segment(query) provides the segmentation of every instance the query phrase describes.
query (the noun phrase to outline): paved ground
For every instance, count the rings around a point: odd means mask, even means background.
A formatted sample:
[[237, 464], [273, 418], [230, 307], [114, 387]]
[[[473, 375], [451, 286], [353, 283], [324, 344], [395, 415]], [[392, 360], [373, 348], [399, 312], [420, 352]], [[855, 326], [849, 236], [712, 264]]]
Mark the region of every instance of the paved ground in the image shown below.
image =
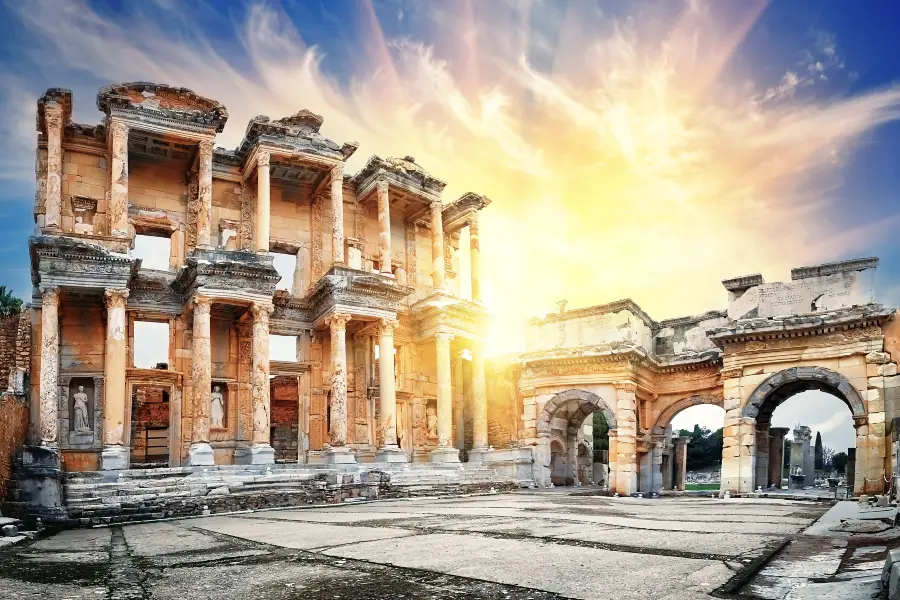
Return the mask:
[[776, 500], [672, 498], [642, 499], [568, 495], [559, 490], [440, 500], [423, 499], [263, 512], [65, 532], [0, 552], [0, 598], [40, 599], [85, 598], [146, 598], [163, 599], [210, 598], [297, 599], [464, 598], [543, 599], [556, 597], [683, 600], [701, 598], [748, 573], [755, 562], [801, 532], [827, 510], [821, 505]]

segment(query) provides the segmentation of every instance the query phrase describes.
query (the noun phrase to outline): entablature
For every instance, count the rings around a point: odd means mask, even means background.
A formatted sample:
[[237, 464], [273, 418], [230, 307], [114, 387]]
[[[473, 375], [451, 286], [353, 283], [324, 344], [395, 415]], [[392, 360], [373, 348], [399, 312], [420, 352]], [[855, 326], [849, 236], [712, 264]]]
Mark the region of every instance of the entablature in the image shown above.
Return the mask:
[[291, 116], [273, 120], [264, 115], [256, 116], [249, 122], [243, 138], [235, 154], [246, 160], [252, 159], [255, 150], [259, 147], [264, 147], [273, 154], [300, 158], [304, 157], [318, 163], [324, 158], [326, 162], [334, 164], [345, 161], [357, 150], [358, 144], [353, 142], [340, 145], [320, 133], [320, 128], [324, 120], [321, 116], [304, 109]]
[[432, 337], [438, 332], [448, 332], [456, 337], [474, 341], [483, 341], [487, 328], [487, 313], [481, 304], [454, 297], [442, 291], [436, 291], [429, 296], [412, 305], [410, 309], [416, 342]]
[[185, 260], [185, 266], [179, 271], [174, 283], [175, 291], [187, 298], [197, 293], [219, 299], [228, 299], [240, 302], [270, 302], [276, 286], [281, 277], [273, 265], [273, 256], [269, 254], [258, 254], [246, 251], [217, 249], [212, 250], [198, 248]]
[[198, 134], [203, 137], [212, 137], [223, 130], [228, 117], [227, 111], [221, 103], [201, 96], [188, 89], [147, 82], [131, 82], [110, 85], [100, 89], [97, 96], [97, 107], [109, 117], [120, 117], [131, 125], [137, 125], [140, 129], [153, 132], [178, 131], [192, 137]]
[[95, 289], [100, 290], [110, 288], [125, 289], [137, 274], [141, 261], [126, 254], [114, 252], [97, 243], [85, 241], [73, 236], [34, 236], [29, 239], [32, 282], [37, 291], [54, 287]]
[[407, 286], [399, 285], [393, 277], [354, 269], [334, 264], [327, 274], [318, 280], [307, 298], [309, 304], [310, 316], [315, 328], [324, 327], [324, 319], [332, 313], [345, 313], [357, 318], [371, 319], [386, 318], [395, 318], [400, 308], [400, 302], [415, 290]]
[[416, 163], [414, 157], [408, 156], [401, 159], [389, 157], [384, 159], [378, 156], [371, 156], [365, 165], [351, 180], [356, 187], [357, 197], [363, 203], [374, 191], [379, 181], [387, 181], [392, 204], [403, 204], [406, 208], [403, 215], [408, 218], [420, 214], [420, 225], [430, 226], [430, 221], [427, 215], [427, 207], [434, 203], [440, 203], [441, 195], [446, 183], [432, 176]]
[[471, 192], [467, 192], [457, 200], [443, 207], [442, 212], [442, 221], [443, 227], [446, 232], [455, 232], [467, 226], [473, 218], [477, 218], [477, 212], [483, 209], [491, 203], [491, 200], [485, 196]]

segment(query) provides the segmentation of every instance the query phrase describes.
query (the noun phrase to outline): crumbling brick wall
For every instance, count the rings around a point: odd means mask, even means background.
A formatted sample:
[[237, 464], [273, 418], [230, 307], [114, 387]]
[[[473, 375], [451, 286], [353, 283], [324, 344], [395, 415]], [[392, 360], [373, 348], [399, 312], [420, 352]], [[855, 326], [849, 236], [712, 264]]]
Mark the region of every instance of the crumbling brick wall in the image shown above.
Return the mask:
[[24, 393], [25, 387], [24, 378], [16, 385], [15, 374], [18, 370], [24, 376], [29, 361], [30, 347], [30, 314], [26, 310], [22, 314], [0, 319], [0, 507], [6, 501], [9, 481], [12, 475], [12, 468], [16, 453], [25, 442], [28, 428], [29, 412]]
[[275, 451], [275, 459], [280, 460], [298, 460], [299, 415], [298, 386], [296, 377], [277, 377], [272, 380], [271, 395], [271, 443]]

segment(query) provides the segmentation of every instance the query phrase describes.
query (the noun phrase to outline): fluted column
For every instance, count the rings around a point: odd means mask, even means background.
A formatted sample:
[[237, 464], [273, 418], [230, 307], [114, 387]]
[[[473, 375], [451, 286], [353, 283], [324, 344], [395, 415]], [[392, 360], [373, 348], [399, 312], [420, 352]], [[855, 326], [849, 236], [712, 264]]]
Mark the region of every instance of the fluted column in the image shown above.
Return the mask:
[[270, 370], [269, 349], [269, 315], [272, 307], [256, 303], [251, 308], [253, 322], [252, 326], [251, 379], [252, 419], [251, 464], [274, 464], [275, 455], [271, 445], [270, 428], [271, 424], [270, 401], [270, 387], [269, 374]]
[[108, 215], [110, 234], [115, 237], [128, 237], [129, 233], [128, 222], [128, 126], [123, 122], [117, 119], [110, 119], [109, 129], [110, 145], [110, 152], [109, 171], [110, 177]]
[[62, 166], [62, 134], [63, 130], [62, 113], [62, 107], [57, 103], [47, 103], [44, 108], [44, 116], [47, 132], [47, 169], [44, 226], [50, 229], [59, 230], [61, 226], [61, 188]]
[[40, 401], [40, 442], [42, 446], [58, 446], [58, 440], [59, 332], [58, 312], [60, 297], [58, 288], [52, 287], [45, 289], [42, 293], [41, 322], [41, 346], [40, 385], [39, 389]]
[[469, 225], [470, 247], [470, 264], [471, 288], [472, 300], [478, 302], [482, 301], [481, 271], [479, 230], [479, 224], [477, 212], [470, 217], [468, 224]]
[[450, 345], [453, 336], [449, 332], [439, 331], [434, 334], [436, 353], [437, 387], [437, 413], [438, 447], [431, 453], [431, 461], [436, 462], [459, 462], [459, 451], [452, 447], [452, 401], [451, 378]]
[[348, 416], [347, 411], [347, 378], [346, 355], [346, 324], [351, 318], [350, 314], [335, 313], [326, 318], [326, 323], [330, 326], [331, 338], [331, 372], [330, 423], [330, 446], [322, 453], [328, 463], [355, 463], [355, 458], [351, 450], [347, 445]]
[[197, 248], [211, 248], [211, 214], [212, 192], [212, 174], [213, 140], [201, 140], [199, 144], [199, 153], [198, 160], [199, 166], [198, 187], [197, 233]]
[[193, 349], [191, 377], [193, 389], [193, 418], [192, 441], [189, 453], [190, 466], [206, 466], [214, 464], [214, 455], [210, 444], [211, 374], [210, 318], [212, 299], [196, 295], [193, 300], [193, 327], [192, 331]]
[[392, 274], [391, 261], [391, 229], [390, 218], [389, 189], [387, 181], [381, 180], [376, 183], [378, 211], [379, 235], [379, 252], [381, 264], [380, 269], [382, 273]]
[[443, 235], [442, 212], [442, 204], [439, 202], [434, 202], [430, 205], [431, 211], [432, 239], [432, 257], [433, 287], [437, 290], [446, 290], [445, 284], [444, 243]]
[[127, 289], [107, 289], [105, 293], [107, 315], [105, 364], [104, 373], [104, 442], [101, 458], [101, 469], [106, 470], [128, 469], [129, 453], [125, 446], [126, 408], [126, 364], [127, 344], [125, 307], [129, 293]]
[[469, 462], [475, 462], [483, 460], [483, 452], [488, 449], [488, 422], [485, 367], [483, 345], [479, 340], [471, 344], [472, 359], [471, 363], [472, 387], [473, 435], [473, 448], [469, 453]]
[[256, 226], [254, 238], [256, 252], [268, 252], [269, 248], [270, 230], [270, 153], [266, 151], [260, 151], [257, 155], [257, 194], [256, 213], [254, 222]]
[[344, 224], [343, 201], [343, 163], [339, 163], [331, 169], [331, 191], [332, 213], [332, 245], [333, 263], [340, 265], [345, 264], [344, 252]]
[[382, 435], [382, 444], [376, 455], [376, 462], [406, 462], [406, 455], [400, 449], [397, 443], [396, 420], [396, 392], [393, 332], [399, 324], [395, 319], [380, 319], [379, 324], [379, 425]]
[[296, 261], [292, 289], [292, 295], [298, 298], [304, 298], [308, 290], [308, 284], [307, 280], [309, 271], [309, 261], [310, 263], [309, 249], [305, 244], [301, 244], [298, 249], [296, 255]]

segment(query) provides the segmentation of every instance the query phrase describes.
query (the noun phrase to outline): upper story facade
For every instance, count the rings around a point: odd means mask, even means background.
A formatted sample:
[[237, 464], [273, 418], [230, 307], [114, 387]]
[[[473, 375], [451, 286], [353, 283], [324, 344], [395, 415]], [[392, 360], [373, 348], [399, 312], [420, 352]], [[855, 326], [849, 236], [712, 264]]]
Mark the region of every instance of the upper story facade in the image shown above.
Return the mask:
[[[273, 304], [273, 323], [292, 322], [291, 330], [315, 328], [334, 311], [374, 318], [390, 318], [413, 307], [423, 336], [445, 321], [465, 337], [480, 337], [483, 331], [477, 213], [490, 203], [486, 197], [470, 192], [449, 203], [442, 198], [445, 183], [429, 174], [409, 156], [399, 159], [372, 156], [358, 173], [349, 173], [345, 163], [358, 149], [357, 143], [331, 141], [320, 132], [323, 118], [305, 109], [282, 119], [252, 118], [237, 149], [216, 148], [216, 136], [222, 131], [229, 116], [224, 105], [186, 89], [141, 82], [110, 85], [99, 90], [96, 102], [103, 119], [95, 126], [71, 121], [73, 99], [71, 91], [51, 88], [38, 101], [35, 221], [41, 233], [31, 243], [35, 303], [45, 288], [130, 288], [128, 306], [178, 314], [196, 292], [214, 296], [217, 302]], [[140, 235], [169, 238], [168, 269], [146, 269], [134, 255], [135, 241]], [[280, 277], [272, 265], [275, 252], [297, 257], [291, 289], [275, 292]], [[472, 268], [462, 274], [458, 257], [460, 232], [468, 227]], [[430, 307], [455, 307], [433, 315]], [[436, 295], [437, 301], [421, 303]]]

